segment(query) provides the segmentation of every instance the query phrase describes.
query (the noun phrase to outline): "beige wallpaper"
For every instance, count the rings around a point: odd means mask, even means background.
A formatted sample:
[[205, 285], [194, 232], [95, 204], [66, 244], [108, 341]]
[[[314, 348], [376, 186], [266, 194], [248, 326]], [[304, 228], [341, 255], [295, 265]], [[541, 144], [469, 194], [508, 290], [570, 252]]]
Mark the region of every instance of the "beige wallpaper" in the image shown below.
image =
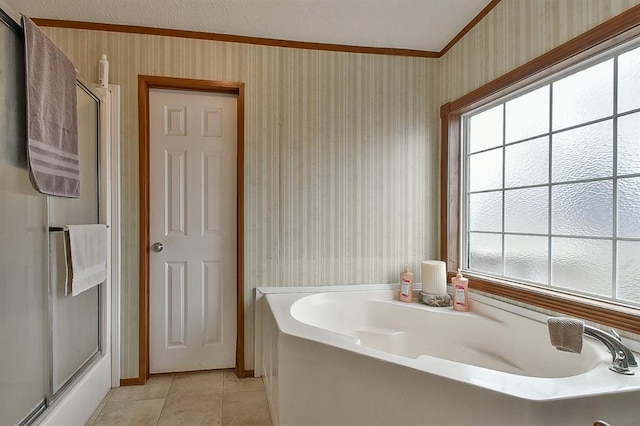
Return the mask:
[[112, 83], [122, 85], [122, 142], [123, 216], [124, 224], [122, 349], [123, 378], [137, 376], [138, 340], [138, 168], [137, 75], [144, 74], [203, 79], [240, 81], [246, 83], [245, 245], [246, 369], [253, 366], [253, 288], [260, 286], [310, 286], [355, 283], [396, 283], [401, 265], [407, 261], [417, 270], [419, 260], [437, 257], [438, 231], [438, 148], [439, 106], [497, 77], [640, 2], [636, 0], [504, 0], [441, 59], [407, 58], [301, 50], [162, 37], [79, 30], [45, 28], [46, 33], [68, 54], [82, 75], [94, 80], [101, 52], [109, 55]]
[[640, 4], [640, 0], [503, 0], [440, 60], [443, 79], [440, 86], [443, 103], [451, 101], [533, 59], [631, 7]]
[[352, 283], [385, 283], [398, 281], [402, 265], [407, 262], [417, 269], [420, 260], [437, 257], [437, 204], [438, 166], [437, 121], [438, 96], [430, 96], [438, 83], [437, 63], [423, 58], [408, 58], [289, 49], [196, 40], [78, 30], [45, 28], [46, 33], [68, 54], [82, 75], [95, 80], [101, 52], [109, 56], [112, 83], [122, 85], [122, 164], [124, 233], [122, 308], [122, 355], [123, 377], [137, 377], [138, 343], [138, 160], [137, 75], [144, 74], [203, 79], [240, 81], [246, 83], [245, 166], [245, 247], [246, 368], [253, 369], [253, 289], [259, 286], [310, 286]]

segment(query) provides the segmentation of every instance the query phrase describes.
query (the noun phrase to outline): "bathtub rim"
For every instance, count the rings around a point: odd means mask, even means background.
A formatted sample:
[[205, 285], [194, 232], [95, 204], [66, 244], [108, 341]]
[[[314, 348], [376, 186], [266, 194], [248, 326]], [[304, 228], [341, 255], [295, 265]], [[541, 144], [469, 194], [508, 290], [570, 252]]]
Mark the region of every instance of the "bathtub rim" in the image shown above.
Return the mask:
[[[619, 393], [640, 391], [640, 368], [633, 377], [617, 375], [608, 370], [609, 355], [604, 348], [606, 357], [593, 369], [578, 375], [559, 378], [546, 378], [521, 376], [469, 365], [425, 355], [411, 359], [357, 345], [354, 338], [299, 322], [290, 315], [290, 306], [297, 300], [306, 296], [322, 293], [345, 292], [399, 291], [399, 284], [374, 284], [368, 285], [328, 286], [314, 287], [257, 287], [256, 292], [256, 376], [260, 375], [262, 368], [260, 361], [261, 340], [259, 319], [262, 315], [261, 309], [270, 309], [266, 304], [268, 300], [282, 299], [270, 307], [280, 332], [290, 336], [332, 346], [339, 349], [417, 370], [422, 373], [431, 374], [529, 401], [553, 401]], [[470, 293], [471, 299], [481, 303], [541, 322], [545, 321], [548, 315], [481, 295], [476, 293]], [[639, 343], [628, 339], [623, 339], [634, 352], [638, 352]], [[598, 383], [597, 387], [593, 390], [593, 383]]]

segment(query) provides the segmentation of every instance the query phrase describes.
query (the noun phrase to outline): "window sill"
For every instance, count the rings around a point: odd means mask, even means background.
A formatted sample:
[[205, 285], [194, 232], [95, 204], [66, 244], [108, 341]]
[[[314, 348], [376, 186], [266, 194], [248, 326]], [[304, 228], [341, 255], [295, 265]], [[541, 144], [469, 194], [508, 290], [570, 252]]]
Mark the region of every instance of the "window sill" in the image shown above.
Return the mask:
[[[494, 279], [470, 273], [464, 273], [469, 280], [469, 287], [475, 290], [560, 313], [604, 325], [636, 334], [640, 334], [640, 309], [593, 299], [583, 296], [562, 293], [557, 291]], [[450, 277], [456, 276], [454, 273], [449, 273]]]

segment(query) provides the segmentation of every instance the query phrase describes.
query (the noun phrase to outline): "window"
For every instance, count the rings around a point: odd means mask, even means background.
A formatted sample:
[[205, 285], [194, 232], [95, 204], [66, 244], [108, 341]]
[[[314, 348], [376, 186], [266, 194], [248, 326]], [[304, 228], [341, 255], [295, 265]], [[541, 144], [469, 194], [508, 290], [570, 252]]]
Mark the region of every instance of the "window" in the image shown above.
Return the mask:
[[587, 294], [601, 298], [640, 304], [640, 189], [640, 47], [634, 46], [615, 51], [570, 69], [462, 116], [463, 203], [462, 265], [469, 270], [493, 276]]
[[441, 107], [441, 258], [447, 262], [450, 273], [459, 267], [466, 271], [473, 289], [640, 334], [640, 18], [636, 11], [628, 11], [477, 89]]

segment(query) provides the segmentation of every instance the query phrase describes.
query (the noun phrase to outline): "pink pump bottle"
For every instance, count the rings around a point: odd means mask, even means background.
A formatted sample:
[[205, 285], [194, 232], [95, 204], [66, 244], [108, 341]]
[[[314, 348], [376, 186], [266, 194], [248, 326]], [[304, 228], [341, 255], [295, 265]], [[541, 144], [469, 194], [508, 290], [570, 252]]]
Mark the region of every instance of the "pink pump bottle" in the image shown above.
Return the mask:
[[466, 312], [470, 310], [470, 307], [468, 291], [468, 278], [463, 277], [460, 267], [457, 272], [456, 277], [452, 278], [453, 296], [453, 309], [457, 311], [461, 311]]
[[408, 264], [404, 264], [404, 272], [401, 273], [401, 284], [400, 291], [399, 300], [405, 302], [413, 302], [412, 294], [413, 296], [413, 286], [414, 274], [411, 272], [409, 270]]

